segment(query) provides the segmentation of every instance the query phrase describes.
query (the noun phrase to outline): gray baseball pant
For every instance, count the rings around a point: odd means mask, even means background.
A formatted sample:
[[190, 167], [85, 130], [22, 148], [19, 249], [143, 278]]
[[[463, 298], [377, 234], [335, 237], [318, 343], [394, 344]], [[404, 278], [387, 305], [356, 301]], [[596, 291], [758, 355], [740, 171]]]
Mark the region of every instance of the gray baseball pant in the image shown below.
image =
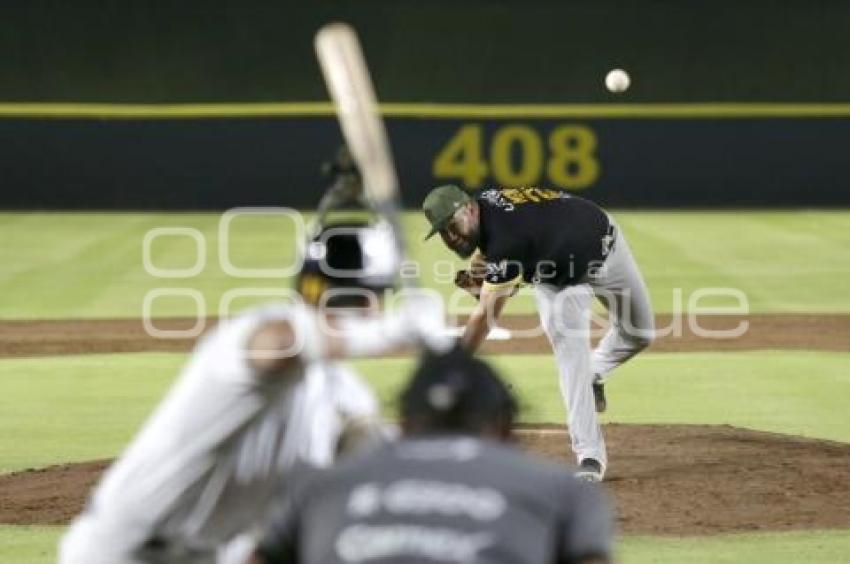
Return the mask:
[[[572, 447], [578, 462], [586, 458], [597, 459], [605, 470], [607, 463], [607, 454], [603, 435], [596, 412], [592, 384], [597, 379], [603, 379], [615, 368], [648, 346], [652, 342], [654, 334], [654, 317], [647, 287], [625, 238], [612, 219], [615, 230], [613, 246], [602, 264], [591, 268], [582, 283], [564, 288], [542, 283], [535, 286], [541, 324], [552, 346], [558, 367], [560, 388], [568, 413], [568, 423]], [[594, 297], [598, 297], [608, 310], [609, 328], [595, 350], [591, 352], [590, 339], [590, 324]]]

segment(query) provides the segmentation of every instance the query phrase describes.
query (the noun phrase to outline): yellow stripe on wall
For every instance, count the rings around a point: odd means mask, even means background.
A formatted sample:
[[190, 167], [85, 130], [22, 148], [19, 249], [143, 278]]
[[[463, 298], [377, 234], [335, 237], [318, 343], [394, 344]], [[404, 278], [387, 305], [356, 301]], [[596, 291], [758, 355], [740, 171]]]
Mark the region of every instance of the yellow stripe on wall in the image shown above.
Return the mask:
[[[683, 119], [699, 119], [797, 117], [850, 117], [850, 104], [806, 104], [739, 103], [627, 104], [562, 104], [558, 105], [530, 104], [497, 104], [383, 103], [380, 108], [384, 116], [417, 119], [442, 118], [483, 119], [540, 118], [629, 119], [656, 118]], [[107, 119], [169, 119], [269, 117], [334, 116], [333, 105], [327, 102], [295, 102], [289, 103], [154, 104], [27, 103], [0, 103], [0, 118]]]
[[316, 103], [252, 103], [192, 104], [99, 104], [77, 103], [0, 103], [0, 117], [41, 118], [154, 119], [230, 118], [276, 116], [329, 116], [334, 114], [331, 103], [315, 102]]

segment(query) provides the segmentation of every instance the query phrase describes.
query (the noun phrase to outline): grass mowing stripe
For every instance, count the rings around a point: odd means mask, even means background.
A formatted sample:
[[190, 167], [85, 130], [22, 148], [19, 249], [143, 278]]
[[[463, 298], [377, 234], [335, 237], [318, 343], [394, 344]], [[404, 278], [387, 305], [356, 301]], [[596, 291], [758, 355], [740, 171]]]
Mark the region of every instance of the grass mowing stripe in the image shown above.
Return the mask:
[[846, 531], [795, 531], [779, 533], [733, 534], [704, 537], [673, 538], [669, 537], [626, 537], [621, 540], [618, 551], [620, 564], [676, 564], [684, 562], [691, 564], [795, 564], [801, 562], [808, 564], [837, 564], [850, 562], [850, 534]]
[[64, 529], [60, 527], [40, 526], [22, 526], [0, 525], [0, 561], [4, 564], [55, 564], [57, 556], [57, 544]]
[[[727, 424], [763, 430], [850, 442], [850, 417], [844, 401], [850, 394], [849, 353], [763, 352], [646, 354], [623, 366], [607, 386], [611, 410], [602, 417], [605, 422]], [[113, 456], [120, 451], [167, 389], [187, 356], [161, 352], [0, 360], [0, 427], [10, 431], [0, 436], [0, 471]], [[491, 359], [515, 386], [525, 422], [565, 422], [565, 413], [558, 388], [555, 363], [550, 355], [499, 356]], [[393, 358], [353, 362], [376, 389], [386, 414], [394, 414], [394, 400], [412, 366], [413, 359]]]
[[[143, 297], [152, 288], [167, 286], [194, 287], [204, 294], [208, 311], [215, 312], [222, 294], [235, 287], [287, 287], [288, 280], [262, 278], [240, 279], [227, 276], [220, 267], [218, 257], [218, 214], [96, 213], [0, 213], [0, 292], [5, 297], [0, 306], [0, 318], [140, 317]], [[850, 211], [749, 212], [614, 212], [637, 256], [658, 313], [672, 310], [674, 288], [683, 287], [686, 299], [697, 287], [738, 287], [747, 294], [753, 312], [850, 312], [842, 282], [850, 275]], [[195, 278], [162, 280], [145, 273], [141, 262], [143, 238], [150, 228], [186, 226], [200, 230], [207, 242], [206, 268]], [[294, 254], [295, 242], [292, 227], [272, 229], [268, 219], [255, 218], [234, 226], [237, 243], [230, 258], [239, 265], [272, 267]], [[453, 291], [453, 270], [462, 264], [437, 241], [422, 242], [427, 223], [419, 213], [409, 212], [403, 217], [413, 257], [422, 261], [422, 281], [446, 295]], [[156, 242], [155, 259], [167, 267], [194, 263], [194, 246], [176, 240]], [[173, 316], [193, 315], [195, 305], [187, 299], [163, 312]], [[534, 312], [533, 300], [513, 300], [509, 312]]]
[[[796, 531], [781, 533], [733, 534], [704, 537], [687, 537], [681, 538], [644, 536], [619, 538], [616, 547], [617, 563], [622, 564], [715, 564], [795, 564], [802, 562], [809, 564], [840, 564], [850, 562], [850, 534], [846, 531]], [[0, 525], [0, 560], [5, 564], [53, 564], [56, 560], [57, 545], [64, 530], [62, 527]]]

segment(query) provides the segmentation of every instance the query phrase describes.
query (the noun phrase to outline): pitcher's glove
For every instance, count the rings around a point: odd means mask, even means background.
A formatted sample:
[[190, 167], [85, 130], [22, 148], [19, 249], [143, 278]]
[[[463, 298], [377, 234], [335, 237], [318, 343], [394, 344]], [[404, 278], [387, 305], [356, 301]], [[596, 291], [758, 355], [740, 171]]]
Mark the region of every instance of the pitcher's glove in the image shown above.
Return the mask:
[[454, 282], [456, 286], [470, 293], [476, 300], [480, 297], [481, 288], [483, 283], [483, 277], [477, 277], [470, 268], [465, 270], [458, 270], [456, 273]]

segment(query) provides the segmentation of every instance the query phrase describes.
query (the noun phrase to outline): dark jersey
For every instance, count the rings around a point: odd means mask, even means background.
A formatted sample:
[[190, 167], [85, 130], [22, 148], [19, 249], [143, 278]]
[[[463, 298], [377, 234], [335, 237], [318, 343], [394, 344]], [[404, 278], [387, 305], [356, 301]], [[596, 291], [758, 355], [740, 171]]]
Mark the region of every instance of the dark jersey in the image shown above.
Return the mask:
[[578, 283], [594, 263], [601, 265], [612, 241], [608, 216], [602, 209], [590, 201], [555, 190], [536, 188], [487, 189], [477, 195], [480, 213], [480, 232], [479, 249], [486, 258], [485, 283], [492, 287], [541, 282], [562, 286]]
[[383, 446], [377, 451], [291, 485], [259, 550], [269, 563], [294, 562], [309, 564], [368, 562], [417, 564], [454, 563], [565, 563], [593, 557], [611, 557], [612, 523], [608, 505], [596, 485], [577, 481], [566, 467], [540, 461], [509, 446], [468, 438], [442, 437], [404, 440]]

